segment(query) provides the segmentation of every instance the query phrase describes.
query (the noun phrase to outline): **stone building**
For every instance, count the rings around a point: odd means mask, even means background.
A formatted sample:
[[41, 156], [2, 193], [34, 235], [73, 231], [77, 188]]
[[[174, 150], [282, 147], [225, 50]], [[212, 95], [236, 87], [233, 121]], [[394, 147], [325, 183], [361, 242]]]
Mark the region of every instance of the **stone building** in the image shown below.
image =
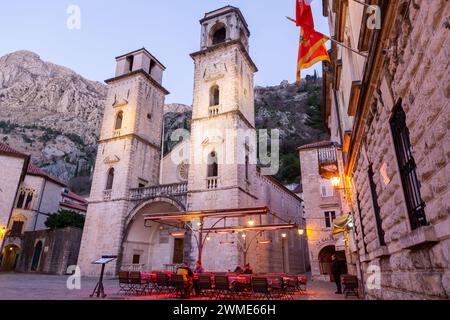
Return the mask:
[[[274, 224], [282, 221], [301, 224], [301, 199], [272, 178], [264, 175], [264, 168], [259, 169], [256, 164], [256, 146], [253, 77], [257, 69], [249, 54], [249, 28], [240, 10], [234, 7], [229, 6], [207, 13], [201, 21], [201, 36], [200, 51], [191, 54], [195, 66], [192, 126], [190, 134], [165, 157], [161, 159], [161, 137], [164, 97], [168, 92], [162, 85], [162, 75], [165, 67], [144, 48], [117, 58], [116, 77], [107, 81], [109, 88], [85, 227], [78, 264], [84, 274], [94, 274], [100, 271], [90, 263], [103, 255], [117, 255], [118, 259], [106, 267], [106, 272], [113, 275], [121, 268], [132, 268], [142, 270], [159, 270], [186, 259], [193, 263], [198, 258], [196, 239], [191, 231], [182, 236], [172, 236], [179, 225], [172, 223], [159, 223], [144, 220], [149, 215], [210, 210], [268, 207], [271, 214], [266, 216], [214, 220], [193, 220], [187, 224], [193, 228], [199, 225], [203, 227], [260, 224]], [[202, 256], [205, 269], [220, 271], [232, 270], [247, 259], [257, 271], [271, 271], [302, 272], [307, 268], [304, 254], [306, 243], [296, 230], [262, 234], [251, 232], [247, 235], [235, 233], [227, 234], [213, 234], [207, 237]], [[242, 243], [251, 237], [257, 241], [249, 241], [248, 253], [244, 259]]]
[[[66, 189], [66, 185], [62, 182], [30, 163], [30, 157], [17, 151], [5, 144], [0, 144], [0, 160], [3, 167], [9, 169], [2, 171], [0, 204], [2, 208], [1, 216], [2, 220], [1, 227], [5, 230], [2, 234], [0, 269], [4, 271], [15, 270], [17, 265], [21, 258], [28, 259], [35, 255], [36, 268], [39, 264], [42, 248], [37, 239], [34, 244], [35, 248], [34, 253], [22, 251], [25, 240], [24, 236], [26, 232], [46, 230], [45, 222], [50, 214], [57, 213], [60, 208], [81, 212], [87, 208], [80, 204], [86, 204], [85, 200]], [[72, 202], [69, 204], [69, 196]], [[47, 255], [52, 254], [51, 250]]]
[[[15, 204], [19, 187], [25, 178], [26, 173], [29, 163], [30, 157], [16, 150], [5, 144], [0, 142], [0, 163], [2, 163], [3, 168], [8, 168], [8, 170], [1, 170], [0, 189], [0, 250], [3, 250], [4, 243], [10, 221], [12, 211]], [[2, 252], [2, 258], [3, 256], [3, 251]]]
[[323, 177], [325, 170], [332, 173], [338, 171], [338, 156], [339, 152], [337, 143], [329, 141], [323, 141], [317, 143], [309, 144], [299, 147], [299, 152], [303, 190], [303, 198], [305, 207], [306, 229], [310, 257], [311, 269], [311, 274], [314, 280], [323, 280], [328, 281], [332, 280], [331, 270], [332, 254], [338, 254], [342, 260], [346, 260], [345, 248], [343, 245], [342, 240], [337, 237], [333, 236], [333, 221], [342, 215], [341, 198], [339, 190], [335, 190], [327, 176]]
[[[324, 14], [328, 17], [332, 36], [363, 55], [335, 45], [332, 46], [332, 64], [326, 66], [326, 119], [334, 141], [340, 144], [345, 166], [340, 171], [341, 188], [347, 190], [343, 204], [352, 214], [356, 226], [345, 233], [354, 238], [354, 246], [350, 240], [347, 247], [351, 257], [352, 271], [364, 285], [365, 296], [370, 299], [448, 299], [450, 295], [450, 271], [449, 162], [449, 60], [450, 47], [449, 26], [450, 6], [447, 0], [431, 1], [381, 0], [369, 2], [379, 7], [366, 7], [354, 1], [324, 1]], [[379, 28], [373, 19], [378, 11], [381, 17]]]

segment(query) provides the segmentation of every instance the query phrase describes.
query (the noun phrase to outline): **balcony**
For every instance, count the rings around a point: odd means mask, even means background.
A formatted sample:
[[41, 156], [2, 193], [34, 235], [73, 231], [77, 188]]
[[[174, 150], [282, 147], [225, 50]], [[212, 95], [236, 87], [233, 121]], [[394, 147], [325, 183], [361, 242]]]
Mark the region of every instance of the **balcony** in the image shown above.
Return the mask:
[[338, 163], [337, 156], [336, 148], [332, 147], [327, 147], [329, 148], [324, 148], [318, 149], [318, 154], [319, 174], [325, 179], [329, 179], [338, 175], [339, 173]]
[[121, 130], [119, 129], [117, 129], [113, 131], [113, 137], [119, 137], [121, 134]]
[[130, 196], [129, 194], [131, 200], [141, 200], [154, 198], [162, 196], [185, 196], [187, 192], [187, 182], [185, 183], [172, 184], [138, 188], [130, 189]]
[[104, 201], [108, 201], [111, 200], [112, 196], [112, 190], [104, 190], [103, 193], [103, 199]]
[[220, 112], [220, 105], [216, 105], [214, 106], [210, 106], [209, 109], [209, 115], [210, 117], [214, 117], [218, 115]]
[[206, 179], [207, 185], [207, 189], [217, 189], [218, 187], [218, 182], [219, 178], [217, 177], [209, 177]]

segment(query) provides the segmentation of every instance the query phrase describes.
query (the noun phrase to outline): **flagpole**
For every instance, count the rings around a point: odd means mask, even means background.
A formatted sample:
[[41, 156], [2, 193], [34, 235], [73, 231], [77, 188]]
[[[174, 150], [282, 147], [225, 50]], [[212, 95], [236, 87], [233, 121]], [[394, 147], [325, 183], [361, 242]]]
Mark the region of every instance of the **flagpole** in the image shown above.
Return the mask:
[[371, 7], [373, 5], [370, 5], [361, 1], [357, 0], [352, 0], [355, 2], [367, 7]]
[[329, 37], [328, 36], [328, 40], [349, 50], [365, 58], [367, 58], [367, 55], [360, 52], [340, 42]]

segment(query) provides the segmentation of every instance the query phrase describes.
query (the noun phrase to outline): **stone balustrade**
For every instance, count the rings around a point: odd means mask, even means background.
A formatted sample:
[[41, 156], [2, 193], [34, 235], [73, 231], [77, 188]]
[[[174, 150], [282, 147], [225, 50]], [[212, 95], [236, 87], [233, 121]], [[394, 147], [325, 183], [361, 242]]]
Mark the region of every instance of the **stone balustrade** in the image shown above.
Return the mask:
[[209, 177], [206, 179], [207, 185], [207, 189], [217, 189], [218, 187], [218, 179], [220, 178], [216, 177]]
[[220, 112], [220, 105], [217, 105], [209, 107], [209, 116], [212, 117], [217, 116]]
[[179, 196], [187, 194], [187, 181], [186, 183], [182, 183], [163, 185], [153, 186], [149, 187], [139, 188], [130, 189], [130, 200], [140, 200], [159, 197], [160, 196]]
[[112, 190], [104, 190], [103, 193], [103, 197], [104, 201], [108, 201], [111, 200], [112, 196]]

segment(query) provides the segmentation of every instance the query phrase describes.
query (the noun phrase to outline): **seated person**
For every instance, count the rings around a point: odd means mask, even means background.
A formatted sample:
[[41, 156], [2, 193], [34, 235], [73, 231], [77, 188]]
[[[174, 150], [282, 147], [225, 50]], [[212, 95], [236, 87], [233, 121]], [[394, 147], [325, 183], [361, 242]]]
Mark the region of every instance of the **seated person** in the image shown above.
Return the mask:
[[243, 272], [243, 269], [239, 266], [237, 266], [234, 271], [233, 273], [240, 274], [244, 273]]
[[203, 269], [201, 261], [197, 261], [196, 264], [196, 268], [195, 266], [194, 273], [195, 273], [199, 274], [204, 273], [204, 267]]
[[253, 274], [253, 270], [250, 264], [248, 263], [247, 263], [244, 268], [244, 269], [243, 273], [246, 274]]
[[189, 264], [187, 261], [183, 261], [183, 265], [178, 268], [177, 271], [177, 275], [182, 275], [185, 283], [185, 292], [184, 297], [189, 297], [193, 287], [193, 280], [194, 274], [192, 270], [190, 269]]

